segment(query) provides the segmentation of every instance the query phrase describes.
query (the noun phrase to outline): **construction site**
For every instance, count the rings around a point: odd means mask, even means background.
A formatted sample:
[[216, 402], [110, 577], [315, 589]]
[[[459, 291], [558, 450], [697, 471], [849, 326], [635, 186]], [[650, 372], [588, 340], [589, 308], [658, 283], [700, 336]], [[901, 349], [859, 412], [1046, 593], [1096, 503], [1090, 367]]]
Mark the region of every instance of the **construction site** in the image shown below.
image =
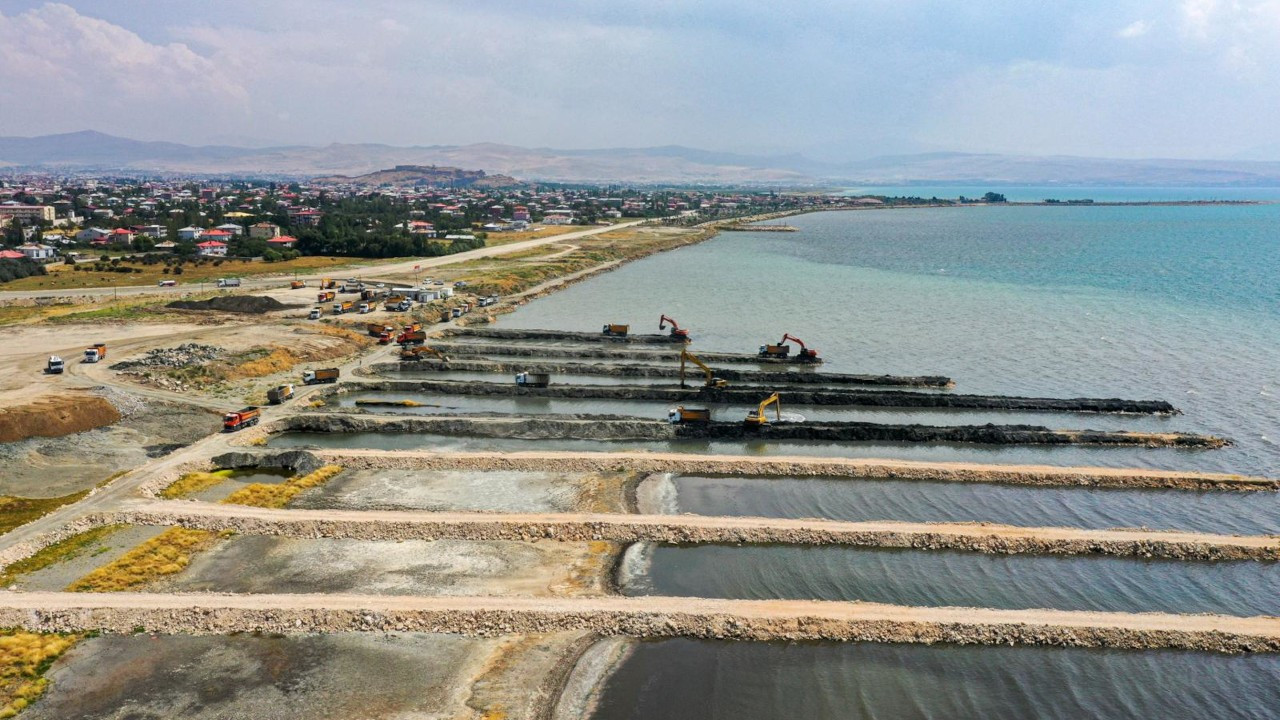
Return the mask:
[[[467, 288], [475, 267], [442, 271], [443, 287], [390, 269], [347, 281], [282, 282], [255, 295], [273, 302], [223, 300], [173, 309], [188, 320], [87, 329], [83, 354], [51, 334], [7, 355], [14, 397], [40, 384], [35, 402], [101, 405], [100, 418], [8, 422], [4, 495], [63, 499], [0, 536], [5, 582], [0, 619], [14, 645], [28, 642], [39, 670], [10, 676], [6, 708], [34, 718], [111, 716], [565, 718], [588, 716], [603, 679], [636, 640], [678, 638], [763, 643], [869, 643], [1097, 648], [1225, 654], [1280, 652], [1280, 540], [1270, 531], [1280, 479], [1223, 472], [1125, 466], [1125, 452], [1178, 460], [1231, 447], [1232, 438], [1185, 428], [1179, 407], [1163, 397], [1047, 397], [966, 392], [963, 377], [831, 372], [819, 338], [798, 338], [782, 327], [753, 346], [703, 351], [699, 329], [669, 316], [581, 318], [579, 330], [510, 327], [503, 315], [586, 275], [580, 270], [505, 296]], [[883, 458], [924, 448], [995, 454], [997, 462]], [[1002, 460], [1049, 457], [1069, 447], [1095, 454], [1096, 466]], [[787, 589], [751, 579], [753, 566], [796, 575]], [[1053, 512], [1020, 511], [1022, 494], [1052, 501]], [[935, 502], [935, 511], [905, 512], [903, 497]], [[1030, 587], [1002, 580], [1029, 574], [1044, 578]], [[956, 574], [985, 578], [978, 585], [946, 582]]]

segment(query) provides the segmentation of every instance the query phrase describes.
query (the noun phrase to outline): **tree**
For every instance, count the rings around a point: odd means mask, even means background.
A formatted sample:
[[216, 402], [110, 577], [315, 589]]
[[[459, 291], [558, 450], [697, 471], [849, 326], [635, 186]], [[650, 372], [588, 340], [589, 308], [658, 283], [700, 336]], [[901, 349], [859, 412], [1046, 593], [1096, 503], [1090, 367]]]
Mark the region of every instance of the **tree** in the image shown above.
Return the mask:
[[983, 195], [983, 200], [988, 203], [1003, 203], [1007, 202], [1006, 198], [1003, 194], [992, 192], [988, 192]]

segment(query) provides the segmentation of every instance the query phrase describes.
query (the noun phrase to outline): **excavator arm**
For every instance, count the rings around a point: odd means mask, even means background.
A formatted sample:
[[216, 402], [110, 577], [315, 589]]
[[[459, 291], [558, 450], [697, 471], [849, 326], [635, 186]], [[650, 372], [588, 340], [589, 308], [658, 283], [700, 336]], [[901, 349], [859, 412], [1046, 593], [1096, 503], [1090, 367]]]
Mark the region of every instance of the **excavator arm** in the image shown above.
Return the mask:
[[659, 331], [664, 330], [669, 323], [671, 329], [670, 336], [674, 338], [681, 338], [687, 340], [689, 339], [689, 333], [687, 329], [680, 328], [676, 321], [672, 318], [663, 314], [660, 318]]
[[686, 362], [691, 362], [702, 370], [705, 376], [705, 380], [704, 387], [720, 388], [728, 385], [727, 381], [714, 376], [714, 371], [701, 360], [686, 349], [682, 348], [680, 358], [681, 362], [680, 371], [680, 378], [682, 388], [686, 385], [685, 380]]
[[789, 341], [793, 342], [800, 347], [800, 351], [797, 357], [801, 362], [815, 362], [818, 358], [818, 354], [816, 350], [807, 348], [804, 342], [798, 338], [787, 333], [782, 338], [778, 344], [783, 345]]
[[770, 405], [774, 406], [776, 414], [777, 421], [781, 423], [780, 396], [776, 391], [760, 402], [757, 409], [750, 412], [744, 422], [749, 426], [761, 427], [768, 424], [766, 410]]

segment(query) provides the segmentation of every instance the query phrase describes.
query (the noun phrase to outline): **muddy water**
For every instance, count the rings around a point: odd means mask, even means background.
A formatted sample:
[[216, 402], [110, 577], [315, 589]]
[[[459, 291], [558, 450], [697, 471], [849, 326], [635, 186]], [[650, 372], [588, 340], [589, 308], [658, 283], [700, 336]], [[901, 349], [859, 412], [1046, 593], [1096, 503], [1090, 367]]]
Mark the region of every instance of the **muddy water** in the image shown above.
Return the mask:
[[1091, 528], [1140, 527], [1231, 534], [1272, 534], [1280, 531], [1280, 493], [1251, 493], [1008, 486], [1004, 485], [869, 479], [710, 477], [679, 476], [648, 481], [670, 485], [659, 493], [670, 500], [666, 512], [714, 515], [815, 518], [856, 521], [885, 520], [928, 522], [958, 522], [981, 521], [1022, 526], [1062, 526]]

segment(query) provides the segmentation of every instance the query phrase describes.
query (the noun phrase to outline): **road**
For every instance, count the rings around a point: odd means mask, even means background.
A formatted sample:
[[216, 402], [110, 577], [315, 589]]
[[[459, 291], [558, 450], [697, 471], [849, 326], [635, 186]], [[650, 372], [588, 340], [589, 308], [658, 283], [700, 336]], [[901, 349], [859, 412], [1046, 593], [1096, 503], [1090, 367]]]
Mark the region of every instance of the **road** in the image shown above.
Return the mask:
[[[648, 220], [637, 220], [606, 226], [600, 226], [587, 229], [441, 256], [362, 266], [341, 271], [344, 275], [349, 274], [365, 278], [413, 275], [416, 267], [422, 270], [475, 260], [501, 256], [642, 224]], [[162, 294], [179, 295], [190, 293], [196, 285], [181, 283], [173, 287], [159, 287], [155, 285], [33, 291], [0, 291], [0, 301], [19, 299], [73, 297], [125, 297]], [[241, 290], [262, 289], [285, 286], [294, 278], [293, 274], [242, 278]], [[205, 282], [204, 286], [213, 290], [215, 283]]]
[[535, 538], [577, 542], [588, 541], [687, 543], [767, 543], [973, 550], [1000, 553], [1087, 554], [1208, 560], [1280, 560], [1280, 538], [1269, 536], [1240, 536], [1141, 529], [1091, 529], [1067, 527], [1029, 527], [979, 523], [933, 523], [882, 521], [855, 522], [814, 519], [601, 513], [515, 513], [339, 510], [335, 509], [272, 509], [189, 501], [155, 501], [129, 506], [106, 517], [106, 521], [145, 525], [174, 525], [218, 531], [229, 529], [242, 533], [308, 538], [321, 537], [391, 540], [420, 539], [494, 540]]
[[1006, 610], [947, 607], [914, 607], [874, 603], [795, 600], [738, 600], [656, 596], [548, 598], [520, 596], [402, 596], [335, 594], [253, 594], [0, 592], [0, 625], [43, 631], [101, 630], [131, 634], [139, 627], [162, 633], [405, 631], [445, 632], [469, 635], [493, 635], [582, 630], [608, 635], [802, 641], [807, 640], [1046, 645], [1143, 649], [1176, 648], [1228, 652], [1280, 652], [1280, 618], [1042, 610]]

